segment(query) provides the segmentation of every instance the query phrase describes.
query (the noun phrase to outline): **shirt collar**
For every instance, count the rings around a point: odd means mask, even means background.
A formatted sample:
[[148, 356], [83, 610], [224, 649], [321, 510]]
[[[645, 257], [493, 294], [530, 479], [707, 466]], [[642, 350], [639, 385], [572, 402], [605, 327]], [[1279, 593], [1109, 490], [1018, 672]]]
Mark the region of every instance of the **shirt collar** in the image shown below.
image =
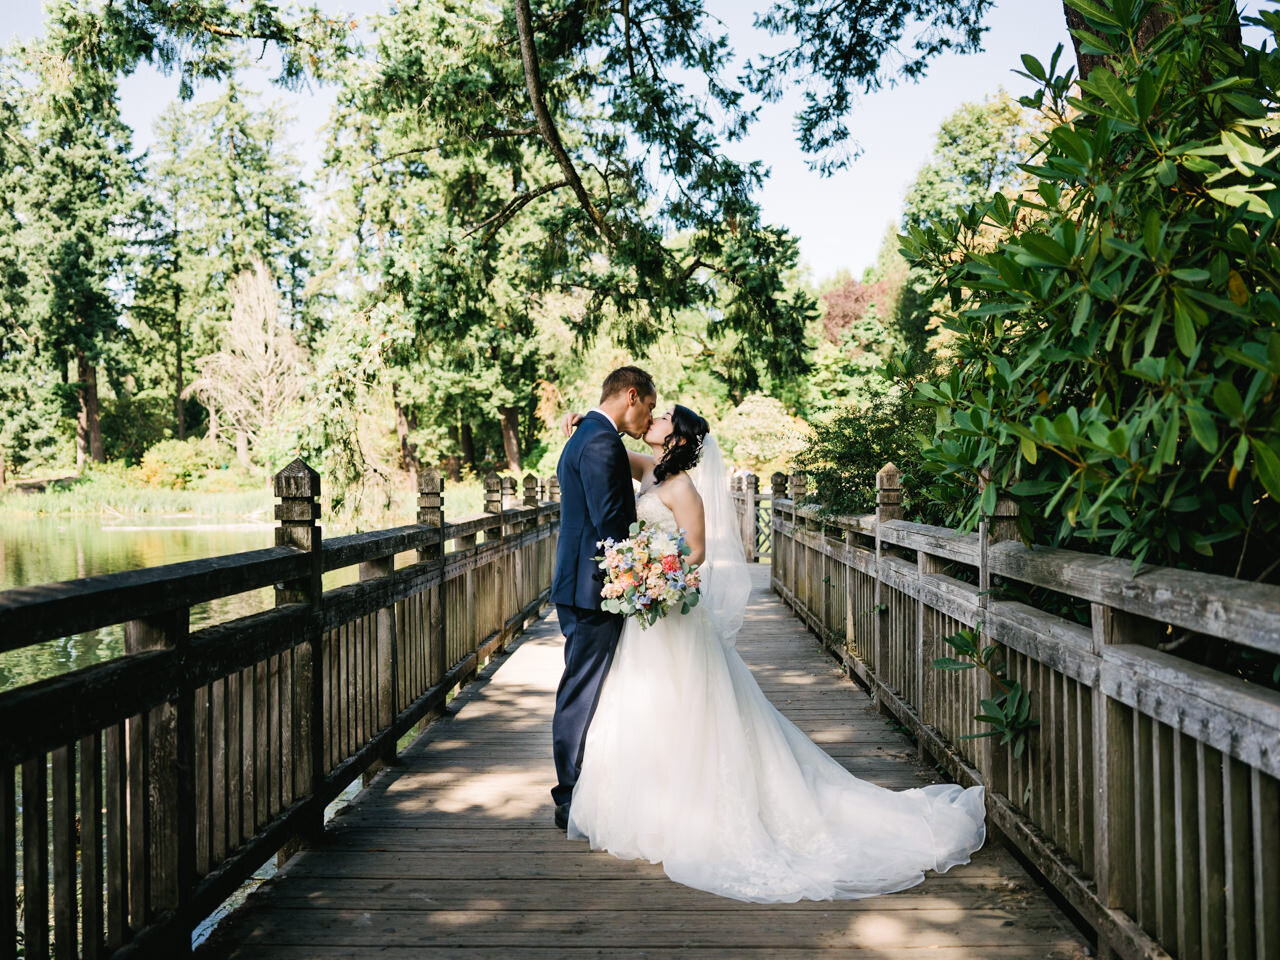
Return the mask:
[[600, 407], [592, 408], [591, 412], [595, 412], [600, 414], [605, 417], [612, 426], [616, 432], [620, 432], [617, 425], [616, 421]]

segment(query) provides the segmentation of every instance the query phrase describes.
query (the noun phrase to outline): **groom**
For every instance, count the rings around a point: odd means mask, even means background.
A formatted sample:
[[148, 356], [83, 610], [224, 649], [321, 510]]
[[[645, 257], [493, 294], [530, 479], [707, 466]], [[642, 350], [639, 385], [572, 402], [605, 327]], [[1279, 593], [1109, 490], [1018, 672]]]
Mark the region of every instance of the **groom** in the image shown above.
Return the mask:
[[557, 692], [552, 728], [554, 757], [558, 781], [552, 792], [557, 827], [567, 828], [570, 801], [581, 766], [587, 731], [623, 626], [623, 616], [601, 610], [601, 591], [604, 575], [594, 558], [601, 554], [599, 540], [627, 538], [636, 513], [628, 455], [620, 439], [621, 432], [638, 439], [648, 431], [656, 402], [656, 390], [649, 374], [631, 365], [615, 369], [604, 381], [600, 404], [583, 418], [562, 453], [557, 470], [561, 496], [561, 524], [550, 598], [556, 605], [560, 627], [565, 638], [565, 667]]

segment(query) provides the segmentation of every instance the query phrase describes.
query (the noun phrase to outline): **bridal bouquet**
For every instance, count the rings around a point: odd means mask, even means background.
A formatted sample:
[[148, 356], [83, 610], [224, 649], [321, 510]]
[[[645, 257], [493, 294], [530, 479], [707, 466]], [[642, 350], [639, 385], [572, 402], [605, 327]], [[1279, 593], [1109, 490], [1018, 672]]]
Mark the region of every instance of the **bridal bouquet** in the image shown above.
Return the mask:
[[607, 577], [601, 592], [604, 610], [638, 618], [643, 629], [651, 625], [677, 606], [682, 614], [687, 613], [699, 602], [700, 573], [687, 559], [690, 549], [682, 535], [673, 537], [661, 531], [648, 529], [642, 520], [630, 525], [629, 538], [619, 541], [607, 539], [598, 544], [604, 551], [604, 555], [596, 558]]

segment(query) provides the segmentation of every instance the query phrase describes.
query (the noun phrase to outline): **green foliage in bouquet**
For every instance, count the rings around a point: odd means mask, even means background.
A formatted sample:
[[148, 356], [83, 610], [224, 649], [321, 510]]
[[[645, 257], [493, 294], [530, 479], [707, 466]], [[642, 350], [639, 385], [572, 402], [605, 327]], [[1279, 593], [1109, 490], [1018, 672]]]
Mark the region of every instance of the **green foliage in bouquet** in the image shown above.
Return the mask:
[[[1084, 540], [1117, 554], [1265, 580], [1278, 569], [1272, 547], [1280, 533], [1280, 248], [1278, 241], [1280, 135], [1276, 121], [1280, 52], [1240, 44], [1232, 38], [1236, 5], [1175, 0], [1067, 0], [1089, 23], [1088, 50], [1106, 57], [1073, 95], [1073, 72], [1059, 73], [1060, 48], [1047, 66], [1024, 55], [1025, 75], [1040, 86], [1024, 103], [1047, 112], [1054, 124], [1026, 171], [1038, 178], [1037, 190], [1012, 200], [1002, 195], [965, 211], [957, 223], [911, 228], [904, 251], [937, 273], [956, 313], [951, 375], [917, 387], [917, 394], [938, 416], [936, 435], [923, 453], [930, 468], [951, 487], [956, 519], [971, 524], [1004, 490], [1019, 500], [1025, 535], [1057, 541]], [[1262, 11], [1244, 22], [1280, 35], [1280, 11]], [[1153, 13], [1168, 25], [1143, 46], [1137, 28]]]
[[[639, 520], [629, 525], [628, 538], [621, 541], [606, 540], [599, 543], [606, 553], [594, 558], [606, 575], [606, 582], [602, 592], [602, 609], [608, 612], [636, 618], [645, 629], [669, 614], [674, 604], [678, 603], [681, 614], [688, 614], [699, 602], [697, 568], [688, 563], [687, 558], [692, 552], [683, 535], [669, 536]], [[652, 573], [668, 590], [663, 596], [655, 598], [648, 595], [644, 587]], [[667, 551], [658, 549], [667, 540], [678, 560], [677, 569], [664, 571], [663, 558]]]

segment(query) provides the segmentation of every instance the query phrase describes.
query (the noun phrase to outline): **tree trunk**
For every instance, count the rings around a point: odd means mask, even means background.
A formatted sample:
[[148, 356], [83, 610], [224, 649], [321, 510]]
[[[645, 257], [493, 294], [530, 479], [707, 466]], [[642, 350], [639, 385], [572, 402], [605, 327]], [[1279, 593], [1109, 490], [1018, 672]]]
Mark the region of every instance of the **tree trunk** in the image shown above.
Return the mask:
[[[1147, 15], [1139, 29], [1136, 39], [1136, 48], [1142, 50], [1156, 36], [1173, 22], [1173, 15], [1163, 10], [1153, 10]], [[1099, 66], [1105, 66], [1106, 57], [1081, 52], [1082, 39], [1072, 32], [1072, 40], [1077, 62], [1077, 78], [1087, 80], [1092, 70]], [[1227, 40], [1238, 47], [1242, 41], [1239, 14], [1234, 0], [1223, 0], [1224, 5], [1229, 4], [1226, 34]], [[1064, 13], [1069, 31], [1089, 31], [1082, 14], [1068, 5], [1064, 2]]]
[[507, 469], [515, 473], [519, 474], [522, 468], [519, 433], [519, 412], [515, 406], [500, 407], [501, 419], [501, 431], [507, 463]]
[[463, 422], [460, 427], [460, 443], [463, 458], [467, 465], [474, 471], [478, 468], [477, 464], [472, 427], [469, 423]]
[[180, 295], [180, 289], [175, 285], [174, 292], [174, 318], [175, 340], [175, 410], [178, 436], [178, 440], [185, 440], [185, 415], [183, 395], [184, 387], [182, 338], [182, 324], [179, 317]]
[[235, 434], [235, 444], [237, 459], [242, 465], [247, 466], [250, 464], [248, 437], [245, 431], [241, 430], [237, 430]]
[[96, 374], [96, 367], [88, 362], [82, 349], [76, 349], [79, 408], [77, 418], [77, 468], [82, 468], [87, 457], [102, 464], [105, 460], [99, 417], [99, 404]]
[[220, 437], [219, 430], [219, 424], [216, 411], [216, 406], [211, 400], [208, 405], [207, 437], [217, 445]]
[[416, 415], [404, 406], [396, 396], [393, 388], [393, 399], [400, 452], [401, 467], [413, 477], [413, 489], [417, 490], [417, 479], [421, 466], [416, 450], [409, 440], [409, 433], [417, 427]]

